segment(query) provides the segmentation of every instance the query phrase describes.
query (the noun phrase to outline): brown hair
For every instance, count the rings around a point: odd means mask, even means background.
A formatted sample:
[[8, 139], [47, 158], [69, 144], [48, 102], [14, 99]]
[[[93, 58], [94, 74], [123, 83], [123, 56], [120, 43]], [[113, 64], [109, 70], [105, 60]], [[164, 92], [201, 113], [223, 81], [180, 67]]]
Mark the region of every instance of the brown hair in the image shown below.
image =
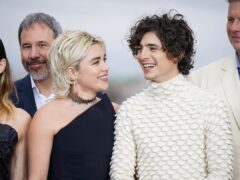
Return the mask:
[[132, 27], [130, 31], [130, 35], [127, 41], [133, 55], [136, 56], [140, 42], [144, 35], [148, 32], [154, 32], [160, 40], [163, 46], [164, 51], [166, 51], [169, 57], [178, 59], [178, 68], [179, 72], [185, 75], [189, 74], [189, 70], [193, 68], [193, 62], [194, 62], [193, 58], [195, 54], [194, 45], [195, 41], [194, 38], [194, 34], [192, 30], [184, 19], [183, 15], [179, 14], [174, 10], [170, 10], [169, 13], [165, 13], [162, 15], [158, 15], [156, 14], [151, 16], [147, 16], [143, 18], [136, 22], [136, 24]]
[[228, 3], [237, 2], [239, 1], [240, 3], [240, 0], [227, 0]]
[[0, 75], [0, 111], [1, 117], [3, 116], [8, 117], [13, 115], [14, 113], [14, 106], [10, 100], [9, 98], [9, 94], [11, 91], [15, 91], [14, 85], [12, 80], [11, 77], [10, 68], [9, 63], [7, 59], [5, 49], [2, 41], [0, 38], [0, 62], [2, 59], [6, 59], [6, 66], [4, 70]]

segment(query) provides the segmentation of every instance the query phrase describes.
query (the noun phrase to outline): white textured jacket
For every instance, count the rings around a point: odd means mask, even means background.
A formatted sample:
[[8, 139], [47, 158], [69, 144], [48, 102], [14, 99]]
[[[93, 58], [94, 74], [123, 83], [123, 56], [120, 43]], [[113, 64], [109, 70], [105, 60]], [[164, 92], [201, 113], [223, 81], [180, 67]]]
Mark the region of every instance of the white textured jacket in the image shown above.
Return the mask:
[[188, 81], [181, 75], [180, 75], [164, 83], [151, 83], [149, 87], [136, 95], [128, 99], [122, 104], [117, 116], [115, 127], [115, 139], [111, 164], [110, 174], [112, 180], [134, 180], [134, 173], [139, 180], [230, 180], [232, 177], [232, 162], [233, 158], [232, 145], [232, 137], [228, 113], [224, 103], [214, 96], [199, 88]]

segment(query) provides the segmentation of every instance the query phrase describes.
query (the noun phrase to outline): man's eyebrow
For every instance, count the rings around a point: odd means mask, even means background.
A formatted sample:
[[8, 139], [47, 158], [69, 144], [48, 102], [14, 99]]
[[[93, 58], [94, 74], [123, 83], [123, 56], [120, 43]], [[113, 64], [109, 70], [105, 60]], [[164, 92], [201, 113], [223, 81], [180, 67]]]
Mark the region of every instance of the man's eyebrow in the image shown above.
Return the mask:
[[149, 44], [146, 44], [146, 46], [151, 47], [161, 47], [159, 45], [151, 43], [147, 43]]

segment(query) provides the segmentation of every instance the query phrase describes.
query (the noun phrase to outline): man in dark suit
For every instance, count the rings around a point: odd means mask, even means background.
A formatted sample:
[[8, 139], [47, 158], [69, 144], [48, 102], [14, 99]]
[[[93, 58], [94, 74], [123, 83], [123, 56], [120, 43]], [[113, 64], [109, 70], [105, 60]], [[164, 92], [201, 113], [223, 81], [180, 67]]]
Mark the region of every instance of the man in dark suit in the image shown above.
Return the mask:
[[33, 117], [33, 116], [38, 108], [50, 101], [55, 97], [52, 90], [52, 79], [50, 71], [50, 66], [48, 58], [48, 52], [51, 45], [53, 41], [62, 31], [60, 24], [51, 16], [47, 14], [41, 13], [33, 13], [28, 15], [27, 15], [21, 23], [18, 30], [18, 36], [20, 47], [22, 63], [25, 69], [28, 73], [28, 75], [21, 79], [15, 82], [17, 93], [17, 97], [12, 94], [11, 98], [16, 106], [25, 110]]

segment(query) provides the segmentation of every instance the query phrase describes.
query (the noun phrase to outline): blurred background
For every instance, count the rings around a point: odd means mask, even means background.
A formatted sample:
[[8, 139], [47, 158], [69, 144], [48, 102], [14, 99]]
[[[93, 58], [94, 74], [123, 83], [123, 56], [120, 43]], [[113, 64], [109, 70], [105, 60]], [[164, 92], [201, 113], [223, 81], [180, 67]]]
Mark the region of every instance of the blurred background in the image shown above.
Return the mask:
[[170, 9], [174, 9], [184, 15], [188, 23], [195, 33], [196, 42], [195, 68], [198, 68], [222, 57], [233, 53], [233, 51], [227, 37], [226, 30], [227, 12], [228, 4], [226, 0], [201, 0], [197, 1], [189, 0], [116, 0], [42, 0], [35, 1], [31, 0], [0, 0], [0, 20], [1, 24], [0, 31], [0, 36], [5, 44], [8, 57], [10, 61], [15, 80], [23, 77], [26, 73], [21, 63], [20, 52], [18, 41], [17, 32], [19, 24], [27, 14], [35, 12], [42, 12], [47, 13], [55, 17], [60, 23], [64, 30], [81, 29], [101, 37], [105, 40], [107, 47], [107, 61], [110, 67], [110, 72], [109, 76], [110, 82], [110, 87], [108, 93], [114, 102], [120, 103], [128, 97], [140, 91], [146, 84], [142, 74], [141, 70], [136, 61], [132, 56], [126, 42], [131, 26], [142, 17], [147, 15], [167, 13]]

